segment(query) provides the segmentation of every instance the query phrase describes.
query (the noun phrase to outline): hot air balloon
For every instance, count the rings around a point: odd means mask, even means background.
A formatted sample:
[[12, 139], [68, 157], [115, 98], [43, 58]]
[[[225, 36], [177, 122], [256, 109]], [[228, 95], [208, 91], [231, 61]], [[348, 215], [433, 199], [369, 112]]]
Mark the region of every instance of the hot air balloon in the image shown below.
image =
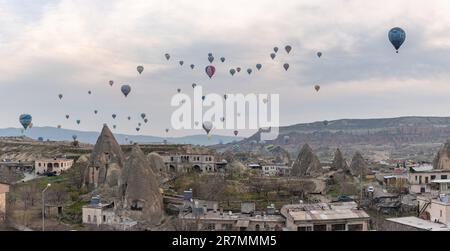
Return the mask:
[[32, 122], [32, 116], [28, 114], [22, 114], [21, 116], [20, 114], [19, 121], [25, 130], [29, 127]]
[[180, 93], [181, 91], [180, 87], [179, 89], [178, 87], [177, 92]]
[[126, 118], [129, 120], [131, 120], [131, 117], [129, 116]]
[[209, 57], [208, 55], [208, 60], [211, 64], [214, 60], [214, 57], [211, 55]]
[[165, 56], [166, 60], [169, 60], [170, 58], [170, 54], [166, 53]]
[[287, 63], [286, 62], [283, 66], [286, 71], [289, 69], [290, 65]]
[[68, 115], [66, 115], [66, 119], [69, 119], [70, 116]]
[[248, 67], [247, 72], [249, 75], [252, 73], [252, 69], [250, 68], [249, 69]]
[[224, 94], [223, 98], [224, 96], [224, 100], [227, 100], [228, 97], [227, 94]]
[[63, 127], [61, 125], [57, 125], [57, 128], [60, 129]]
[[210, 65], [206, 67], [205, 70], [206, 73], [210, 79], [214, 76], [216, 70], [214, 66]]
[[138, 128], [137, 126], [136, 131], [139, 132], [140, 130], [139, 126]]
[[276, 55], [275, 53], [271, 53], [270, 56], [272, 60], [275, 59]]
[[79, 125], [81, 122], [81, 120], [77, 120], [76, 123]]
[[285, 48], [286, 52], [289, 54], [291, 52], [292, 48], [290, 45], [287, 45]]
[[195, 66], [194, 64], [191, 64], [190, 67], [192, 70], [196, 67]]
[[38, 137], [38, 141], [42, 142], [43, 141], [44, 141], [43, 137]]
[[144, 67], [142, 66], [137, 66], [137, 70], [139, 74], [142, 74], [143, 70], [144, 72]]
[[64, 95], [60, 94], [58, 96], [60, 100], [64, 97], [62, 96]]
[[77, 135], [72, 135], [73, 140], [75, 141], [77, 139]]
[[322, 55], [322, 52], [317, 52], [317, 55], [320, 59]]
[[202, 100], [205, 101], [206, 97], [207, 96], [202, 96]]
[[234, 76], [234, 75], [236, 72], [236, 70], [234, 69], [230, 69], [230, 71], [229, 71], [232, 76]]
[[144, 120], [145, 123], [148, 123], [148, 119], [146, 117]]
[[390, 41], [396, 50], [397, 54], [398, 52], [398, 51], [404, 42], [406, 38], [406, 34], [404, 30], [398, 27], [395, 27], [390, 30], [388, 34], [388, 37]]
[[116, 114], [112, 114], [112, 118], [115, 119], [116, 119], [117, 115]]
[[110, 80], [109, 83], [110, 86], [113, 86], [114, 82], [113, 80]]
[[138, 125], [140, 127], [143, 125], [139, 122]]
[[275, 53], [277, 53], [279, 49], [278, 47], [274, 47], [274, 49], [273, 49]]
[[330, 123], [326, 120], [322, 123], [326, 126], [330, 125], [328, 124]]
[[199, 124], [198, 120], [197, 122], [196, 120], [194, 124], [196, 125], [194, 126], [196, 126], [200, 125]]
[[315, 87], [314, 87], [317, 92], [319, 92], [321, 88], [320, 85], [315, 85]]
[[116, 125], [113, 125], [113, 129], [116, 129]]
[[208, 53], [208, 57], [213, 55], [213, 53]]
[[234, 133], [235, 136], [238, 136], [239, 132], [238, 130], [235, 130]]
[[169, 128], [166, 128], [165, 131], [167, 134], [169, 132]]
[[226, 58], [225, 60], [225, 57], [221, 57], [220, 59], [222, 63], [225, 62]]
[[95, 109], [94, 114], [97, 114], [99, 112], [96, 110]]
[[88, 91], [88, 94], [91, 95], [93, 93], [90, 91]]
[[209, 134], [213, 128], [213, 126], [212, 122], [208, 121], [205, 121], [203, 124], [203, 128], [207, 134]]
[[221, 117], [220, 120], [221, 122], [225, 122], [225, 117]]
[[192, 84], [192, 88], [194, 88], [198, 85], [195, 83], [194, 83]]
[[121, 89], [122, 93], [126, 96], [124, 97], [127, 97], [131, 91], [131, 87], [128, 85], [122, 85]]
[[145, 119], [146, 115], [145, 113], [141, 113], [141, 118], [144, 119]]
[[184, 62], [185, 61], [179, 61], [180, 66], [183, 66]]
[[256, 64], [256, 67], [258, 71], [262, 68], [262, 65], [260, 64]]
[[236, 70], [238, 73], [242, 70], [241, 69], [240, 67], [237, 67]]
[[267, 104], [268, 103], [268, 99], [266, 98], [264, 98], [263, 101], [264, 104]]

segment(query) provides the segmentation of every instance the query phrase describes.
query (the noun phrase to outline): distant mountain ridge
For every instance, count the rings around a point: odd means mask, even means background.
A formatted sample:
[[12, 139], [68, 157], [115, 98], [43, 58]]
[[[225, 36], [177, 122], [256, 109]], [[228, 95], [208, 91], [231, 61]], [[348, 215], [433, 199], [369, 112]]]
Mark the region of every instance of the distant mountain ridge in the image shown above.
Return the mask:
[[[260, 138], [260, 132], [240, 142], [240, 149], [244, 151], [255, 149], [255, 144], [264, 145], [279, 145], [291, 152], [295, 153], [299, 146], [307, 143], [315, 149], [324, 147], [329, 148], [337, 148], [341, 146], [364, 145], [383, 145], [398, 146], [404, 144], [443, 143], [447, 141], [450, 137], [450, 117], [427, 117], [412, 116], [408, 117], [389, 118], [371, 119], [345, 119], [330, 121], [324, 121], [309, 123], [305, 123], [282, 127], [280, 127], [279, 136], [274, 140], [261, 143]], [[232, 145], [229, 144], [215, 147], [218, 149], [231, 149]]]
[[[72, 136], [77, 134], [77, 140], [84, 143], [95, 144], [100, 132], [90, 131], [82, 131], [51, 127], [34, 127], [25, 131], [25, 136], [35, 139], [41, 137], [45, 140], [58, 141], [72, 141]], [[222, 143], [226, 144], [243, 139], [239, 137], [229, 136], [214, 135], [210, 141], [206, 135], [191, 135], [193, 136], [174, 137], [167, 138], [168, 143], [201, 145], [214, 145]], [[166, 138], [154, 136], [140, 135], [114, 134], [115, 137], [120, 144], [126, 143], [126, 137], [131, 141], [139, 143], [158, 143], [163, 142]], [[0, 137], [21, 136], [21, 129], [15, 128], [5, 128], [0, 130]]]

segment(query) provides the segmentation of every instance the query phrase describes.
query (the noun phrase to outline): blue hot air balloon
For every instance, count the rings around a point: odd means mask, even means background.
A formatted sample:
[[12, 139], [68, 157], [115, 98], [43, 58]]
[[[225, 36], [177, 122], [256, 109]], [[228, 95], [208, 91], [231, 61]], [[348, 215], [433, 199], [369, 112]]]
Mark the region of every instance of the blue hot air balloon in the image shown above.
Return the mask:
[[81, 122], [81, 120], [77, 120], [76, 123], [79, 125]]
[[397, 54], [398, 52], [398, 51], [406, 39], [406, 34], [404, 30], [398, 27], [394, 27], [396, 28], [393, 28], [389, 31], [388, 36], [390, 41], [396, 50]]
[[77, 135], [72, 135], [73, 140], [77, 140]]
[[261, 64], [257, 64], [256, 67], [258, 71], [262, 68], [262, 65]]
[[127, 97], [131, 91], [131, 87], [128, 85], [122, 85], [121, 89], [122, 93], [126, 96], [124, 97]]
[[24, 128], [26, 130], [30, 125], [32, 121], [32, 116], [28, 114], [22, 114], [21, 116], [20, 114], [19, 121]]

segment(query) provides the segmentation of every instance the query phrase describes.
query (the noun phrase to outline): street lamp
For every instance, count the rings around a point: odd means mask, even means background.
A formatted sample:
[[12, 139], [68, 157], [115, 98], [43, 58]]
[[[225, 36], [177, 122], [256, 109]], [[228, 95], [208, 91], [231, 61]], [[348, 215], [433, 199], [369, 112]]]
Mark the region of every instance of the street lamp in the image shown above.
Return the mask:
[[51, 185], [49, 182], [46, 187], [42, 192], [42, 231], [45, 231], [45, 198], [44, 196], [46, 191]]

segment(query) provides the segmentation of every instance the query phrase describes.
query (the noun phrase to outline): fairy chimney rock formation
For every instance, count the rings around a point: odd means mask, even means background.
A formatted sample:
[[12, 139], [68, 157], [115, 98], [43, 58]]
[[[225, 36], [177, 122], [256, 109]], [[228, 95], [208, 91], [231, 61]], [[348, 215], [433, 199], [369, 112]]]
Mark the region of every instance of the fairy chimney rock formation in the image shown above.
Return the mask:
[[150, 165], [148, 160], [138, 145], [134, 145], [130, 155], [125, 162], [120, 181], [122, 190], [124, 197], [124, 209], [127, 210], [129, 216], [141, 223], [152, 225], [157, 225], [162, 220], [163, 214], [163, 198], [159, 188], [158, 180]]
[[302, 148], [298, 156], [293, 165], [292, 171], [292, 175], [301, 177], [306, 176], [311, 176], [313, 177], [320, 176], [323, 172], [320, 162], [318, 158], [313, 152], [312, 148], [307, 144], [305, 144]]
[[96, 188], [103, 185], [107, 185], [111, 187], [118, 185], [118, 179], [124, 163], [124, 155], [118, 143], [107, 125], [104, 126], [98, 138], [91, 155], [90, 158], [89, 168], [86, 169], [85, 177], [84, 180], [86, 185], [95, 187]]

